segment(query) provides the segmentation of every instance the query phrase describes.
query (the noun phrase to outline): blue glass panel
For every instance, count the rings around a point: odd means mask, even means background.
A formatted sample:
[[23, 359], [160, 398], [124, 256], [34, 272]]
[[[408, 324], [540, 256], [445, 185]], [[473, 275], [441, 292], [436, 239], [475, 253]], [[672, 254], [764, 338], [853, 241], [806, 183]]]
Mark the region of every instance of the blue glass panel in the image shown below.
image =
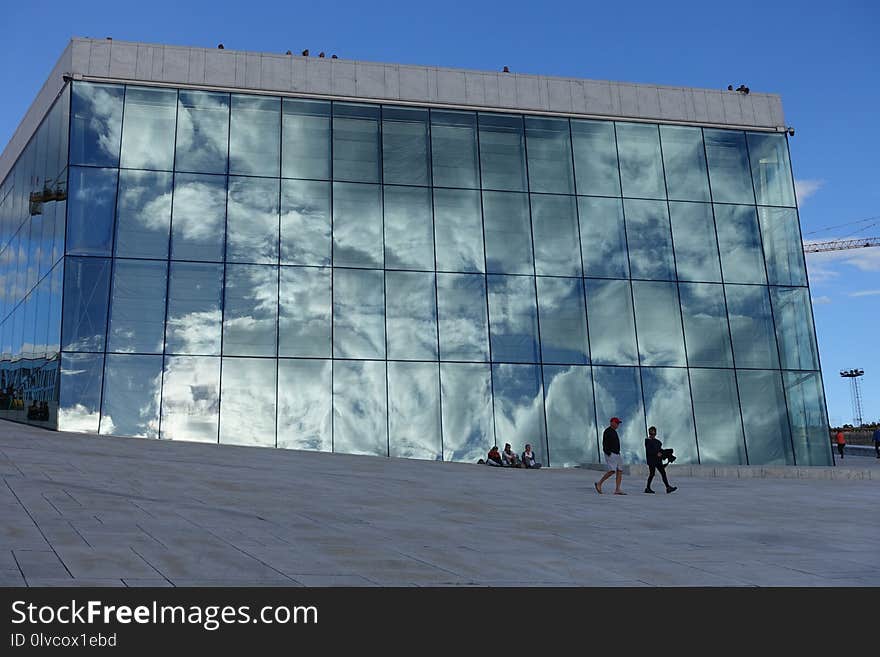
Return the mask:
[[618, 167], [618, 156], [613, 122], [607, 121], [571, 120], [577, 193], [602, 196], [621, 196], [620, 177]]
[[105, 381], [100, 428], [100, 434], [159, 438], [159, 412], [162, 375], [162, 356], [120, 355], [109, 354], [106, 358], [104, 377]]
[[728, 283], [766, 283], [764, 260], [755, 207], [743, 206], [714, 205], [718, 240], [720, 249], [722, 270], [724, 281]]
[[487, 271], [493, 273], [534, 274], [534, 267], [528, 198], [526, 194], [491, 192], [483, 192], [483, 201]]
[[439, 328], [440, 338], [440, 354], [442, 360], [485, 361], [489, 360], [487, 311], [485, 277], [481, 275], [455, 274], [442, 274], [437, 274]]
[[431, 129], [433, 172], [433, 185], [440, 187], [454, 187], [474, 189], [479, 188], [479, 160], [477, 150], [477, 113], [431, 110]]
[[434, 236], [431, 203], [431, 190], [423, 187], [407, 187], [385, 186], [384, 194], [385, 267], [395, 269], [434, 270]]
[[675, 271], [671, 232], [667, 204], [663, 202], [632, 200], [625, 200], [624, 205], [626, 220], [626, 230], [631, 274], [633, 278], [660, 280], [675, 280]]
[[229, 143], [229, 171], [233, 174], [278, 177], [280, 172], [280, 158], [281, 102], [279, 98], [232, 94]]
[[331, 273], [329, 268], [291, 267], [282, 267], [280, 277], [279, 356], [314, 357], [329, 357], [331, 353]]
[[733, 361], [723, 286], [714, 284], [680, 283], [679, 289], [687, 351], [688, 362], [691, 367], [733, 367]]
[[713, 200], [717, 203], [755, 204], [755, 199], [744, 132], [730, 130], [716, 130], [704, 129], [704, 135]]
[[583, 283], [581, 279], [555, 278], [537, 277], [537, 283], [542, 359], [544, 363], [584, 364], [589, 362], [589, 356]]
[[800, 234], [797, 211], [793, 209], [767, 208], [762, 207], [758, 210], [768, 278], [771, 285], [807, 285], [807, 280], [803, 246]]
[[223, 324], [223, 356], [276, 356], [276, 343], [278, 302], [278, 267], [254, 265], [230, 265], [226, 266], [224, 290], [225, 294]]
[[792, 431], [796, 461], [798, 465], [832, 465], [831, 445], [827, 435], [829, 425], [825, 409], [825, 403], [820, 372], [783, 372], [785, 392], [788, 403], [790, 426]]
[[[689, 383], [687, 370], [682, 368], [643, 368], [641, 373], [647, 424], [657, 428], [657, 438], [662, 442], [664, 447], [674, 449], [677, 463], [698, 463], [698, 457]], [[642, 454], [644, 460], [644, 448]]]
[[278, 263], [279, 233], [279, 181], [276, 179], [229, 176], [227, 208], [227, 227], [226, 260], [230, 262], [241, 262], [271, 264]]
[[533, 277], [489, 275], [488, 279], [490, 331], [492, 360], [496, 362], [510, 362], [533, 363], [540, 362], [537, 315], [535, 299], [535, 281]]
[[388, 362], [388, 412], [390, 456], [394, 457], [442, 460], [439, 365], [435, 363]]
[[491, 372], [489, 364], [475, 364], [441, 363], [441, 397], [443, 440], [443, 460], [448, 461], [458, 461], [473, 462], [480, 458], [484, 458], [490, 447], [495, 444], [495, 436], [493, 414]]
[[333, 262], [334, 266], [369, 267], [381, 268], [383, 264], [383, 225], [381, 187], [376, 185], [333, 183]]
[[113, 275], [110, 314], [110, 329], [107, 351], [133, 353], [162, 353], [163, 347], [166, 304], [167, 262], [139, 260], [116, 259]]
[[221, 313], [223, 274], [223, 266], [216, 264], [172, 262], [170, 266], [166, 336], [166, 353], [219, 355], [221, 346]]
[[710, 282], [721, 282], [721, 271], [715, 227], [711, 205], [700, 203], [685, 203], [671, 202], [669, 206], [677, 273], [679, 280]]
[[637, 365], [638, 361], [631, 295], [630, 282], [624, 281], [593, 279], [586, 279], [587, 312], [592, 363], [624, 365]]
[[357, 182], [380, 182], [380, 129], [379, 122], [380, 108], [376, 106], [340, 103], [333, 103], [333, 179]]
[[281, 264], [315, 265], [320, 266], [329, 265], [331, 261], [331, 183], [311, 181], [281, 180]]
[[430, 185], [431, 180], [428, 141], [428, 111], [423, 109], [383, 106], [382, 111], [383, 173], [383, 181], [387, 184], [418, 185]]
[[760, 133], [746, 132], [751, 164], [751, 169], [758, 205], [795, 206], [795, 194], [793, 189], [787, 142], [784, 134]]
[[330, 102], [284, 98], [282, 110], [282, 176], [289, 178], [307, 178], [321, 180], [330, 180], [331, 150]]
[[165, 439], [217, 443], [220, 401], [220, 357], [166, 356], [164, 365], [161, 420], [161, 438]]
[[574, 194], [574, 185], [572, 155], [569, 123], [568, 119], [562, 119], [539, 117], [525, 117], [528, 159], [529, 184], [531, 192], [542, 192], [566, 194]]
[[173, 168], [178, 91], [174, 89], [148, 88], [128, 86], [126, 89], [120, 167], [169, 171]]
[[522, 116], [510, 115], [479, 113], [479, 134], [482, 189], [521, 191], [527, 191], [525, 151]]
[[615, 278], [629, 278], [629, 264], [626, 245], [626, 234], [622, 204], [619, 199], [578, 197], [578, 208], [584, 273], [588, 276]]
[[480, 192], [475, 190], [451, 190], [434, 188], [433, 192], [434, 202], [434, 227], [436, 243], [437, 271], [472, 272], [481, 272], [485, 270], [481, 203]]
[[229, 95], [224, 93], [180, 90], [178, 104], [175, 170], [202, 173], [226, 174], [227, 170], [229, 126]]
[[77, 82], [73, 84], [70, 148], [70, 164], [78, 164], [113, 167], [118, 166], [122, 123], [124, 87], [120, 85], [111, 85]]
[[633, 281], [632, 286], [636, 325], [641, 365], [646, 366], [683, 366], [687, 364], [685, 353], [677, 287], [675, 283], [640, 281]]
[[63, 354], [61, 358], [58, 418], [58, 430], [80, 432], [97, 433], [99, 427], [101, 390], [103, 377], [104, 354]]
[[342, 453], [388, 456], [386, 378], [386, 363], [381, 361], [335, 361], [333, 375], [333, 414], [334, 452]]
[[749, 465], [794, 465], [794, 457], [781, 375], [780, 371], [750, 371], [738, 370], [737, 376], [748, 455]]
[[702, 132], [700, 128], [666, 125], [661, 125], [660, 130], [667, 191], [670, 199], [679, 200], [709, 201], [710, 197], [706, 163]]
[[548, 464], [547, 444], [544, 414], [542, 374], [540, 365], [524, 365], [496, 364], [492, 366], [495, 425], [497, 434], [503, 443], [510, 443], [515, 454], [521, 454], [526, 444], [530, 444], [538, 462]]
[[333, 306], [334, 340], [333, 353], [335, 358], [385, 358], [386, 348], [385, 323], [384, 278], [383, 271], [344, 269], [334, 269], [333, 274]]
[[809, 291], [806, 287], [771, 287], [770, 291], [781, 360], [783, 369], [802, 370], [819, 370], [818, 353], [813, 323]]
[[549, 464], [555, 467], [565, 467], [598, 462], [598, 441], [593, 396], [592, 374], [589, 367], [544, 365], [543, 370], [545, 393], [545, 407], [548, 438]]
[[386, 323], [388, 358], [404, 360], [436, 360], [438, 351], [437, 315], [434, 273], [387, 271], [385, 275], [386, 297]]
[[729, 319], [733, 343], [735, 363], [737, 367], [765, 369], [779, 369], [779, 361], [767, 286], [725, 285]]
[[49, 309], [47, 345], [50, 356], [60, 350], [60, 342], [62, 310], [63, 268], [60, 264], [55, 266], [50, 275], [51, 279], [51, 301]]
[[219, 443], [271, 447], [276, 447], [275, 427], [276, 415], [276, 381], [277, 361], [273, 359], [239, 358], [229, 358], [223, 357], [222, 363]]
[[746, 464], [744, 440], [734, 370], [716, 370], [691, 368], [689, 372], [691, 381], [697, 436], [700, 452], [700, 463], [705, 464]]
[[174, 184], [174, 193], [172, 213], [171, 259], [202, 260], [219, 262], [223, 260], [226, 216], [226, 176], [188, 174], [176, 174]]
[[280, 359], [278, 363], [278, 394], [277, 447], [289, 449], [302, 449], [327, 452], [332, 451], [332, 434], [331, 421], [332, 401], [331, 372], [332, 360]]
[[67, 351], [104, 351], [110, 274], [110, 259], [67, 257], [64, 270], [65, 280], [63, 302], [63, 323], [62, 348]]
[[124, 257], [167, 258], [168, 254], [172, 199], [172, 173], [124, 170], [120, 172], [117, 211], [117, 229], [115, 245], [115, 255]]
[[580, 243], [576, 199], [570, 196], [540, 195], [532, 194], [530, 198], [535, 255], [535, 265], [538, 275], [582, 276]]
[[67, 224], [67, 253], [74, 255], [110, 255], [112, 246], [117, 188], [117, 169], [103, 169], [72, 167], [70, 171], [70, 191]]
[[636, 123], [617, 123], [616, 128], [621, 180], [623, 195], [632, 198], [665, 199], [666, 193], [658, 127], [657, 125]]

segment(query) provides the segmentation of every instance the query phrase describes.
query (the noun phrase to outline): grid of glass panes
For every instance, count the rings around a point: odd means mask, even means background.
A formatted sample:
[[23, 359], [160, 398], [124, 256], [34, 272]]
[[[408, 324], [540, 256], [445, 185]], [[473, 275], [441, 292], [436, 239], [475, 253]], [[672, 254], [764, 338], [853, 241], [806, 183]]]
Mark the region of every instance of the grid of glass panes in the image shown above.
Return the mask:
[[611, 415], [623, 418], [622, 447], [626, 460], [641, 461], [646, 424], [654, 425], [685, 463], [824, 463], [830, 460], [809, 298], [785, 136], [781, 134], [351, 103], [210, 92], [76, 83], [72, 101], [70, 198], [68, 217], [63, 343], [62, 427], [106, 433], [451, 460], [476, 460], [493, 444], [531, 445], [546, 464], [565, 465], [599, 460], [599, 435]]
[[[65, 87], [37, 128], [15, 163], [0, 185], [0, 418], [45, 422], [54, 423], [60, 341], [63, 243], [67, 197], [67, 163], [69, 124], [69, 87]], [[49, 404], [52, 416], [47, 420], [27, 413], [34, 401]]]

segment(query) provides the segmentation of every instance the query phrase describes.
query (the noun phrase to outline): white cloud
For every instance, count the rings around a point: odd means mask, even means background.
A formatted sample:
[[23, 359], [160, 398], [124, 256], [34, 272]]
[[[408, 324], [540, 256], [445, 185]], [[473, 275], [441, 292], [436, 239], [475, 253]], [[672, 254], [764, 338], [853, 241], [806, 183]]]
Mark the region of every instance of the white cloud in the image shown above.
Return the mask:
[[876, 289], [874, 290], [865, 290], [854, 292], [849, 294], [850, 297], [860, 297], [867, 296], [880, 295], [880, 289]]
[[830, 296], [824, 295], [825, 296], [813, 297], [812, 300], [813, 305], [823, 305], [832, 303], [832, 300]]
[[820, 179], [812, 179], [810, 180], [795, 180], [795, 189], [798, 205], [802, 204], [808, 198], [817, 192], [820, 188], [824, 186], [825, 181]]

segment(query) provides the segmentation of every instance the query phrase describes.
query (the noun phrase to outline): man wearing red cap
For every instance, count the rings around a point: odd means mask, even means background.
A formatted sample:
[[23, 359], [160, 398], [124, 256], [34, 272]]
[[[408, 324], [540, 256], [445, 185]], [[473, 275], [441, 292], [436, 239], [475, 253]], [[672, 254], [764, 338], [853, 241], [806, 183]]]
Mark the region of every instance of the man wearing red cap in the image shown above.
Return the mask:
[[602, 445], [606, 463], [607, 471], [599, 481], [594, 484], [597, 492], [602, 495], [602, 484], [616, 472], [616, 484], [614, 494], [621, 495], [627, 494], [621, 490], [622, 470], [622, 462], [620, 454], [620, 443], [617, 429], [621, 422], [620, 418], [614, 417], [610, 421], [610, 426], [604, 430]]

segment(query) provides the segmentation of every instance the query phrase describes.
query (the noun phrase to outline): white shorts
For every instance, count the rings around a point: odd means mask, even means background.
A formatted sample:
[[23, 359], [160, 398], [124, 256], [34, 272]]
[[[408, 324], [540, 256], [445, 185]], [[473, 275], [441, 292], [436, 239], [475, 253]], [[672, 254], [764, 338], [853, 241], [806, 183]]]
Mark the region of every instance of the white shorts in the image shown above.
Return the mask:
[[605, 458], [608, 471], [612, 471], [623, 470], [623, 466], [622, 461], [620, 454], [611, 454], [609, 455], [605, 455]]

